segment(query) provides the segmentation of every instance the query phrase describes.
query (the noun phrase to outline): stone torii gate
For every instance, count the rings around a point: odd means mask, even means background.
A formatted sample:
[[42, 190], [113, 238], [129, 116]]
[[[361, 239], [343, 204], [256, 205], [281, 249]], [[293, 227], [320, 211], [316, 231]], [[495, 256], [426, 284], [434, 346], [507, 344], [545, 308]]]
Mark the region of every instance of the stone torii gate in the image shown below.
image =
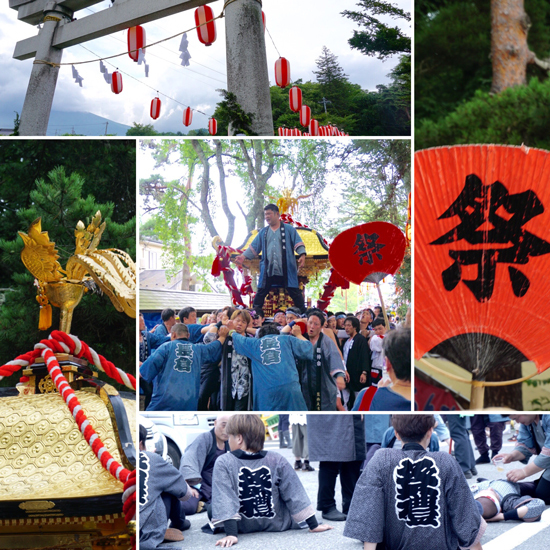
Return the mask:
[[[17, 42], [13, 57], [20, 60], [35, 58], [21, 115], [19, 134], [26, 136], [46, 135], [59, 69], [55, 64], [61, 63], [63, 49], [119, 31], [213, 2], [212, 0], [117, 0], [112, 7], [73, 21], [74, 12], [97, 4], [102, 0], [9, 0], [10, 7], [18, 11], [18, 19], [33, 25], [44, 23], [37, 36]], [[261, 12], [261, 0], [225, 0], [227, 89], [236, 95], [238, 102], [245, 111], [254, 114], [252, 128], [256, 134], [267, 136], [274, 135], [265, 44]]]

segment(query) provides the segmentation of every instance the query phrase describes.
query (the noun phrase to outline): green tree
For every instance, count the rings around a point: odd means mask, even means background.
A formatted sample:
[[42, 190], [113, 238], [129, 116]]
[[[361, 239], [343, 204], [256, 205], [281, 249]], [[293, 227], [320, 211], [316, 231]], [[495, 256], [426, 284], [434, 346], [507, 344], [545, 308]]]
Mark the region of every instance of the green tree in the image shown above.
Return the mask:
[[541, 81], [533, 77], [527, 86], [510, 88], [499, 94], [492, 94], [487, 91], [477, 91], [472, 99], [463, 103], [447, 115], [436, 121], [425, 119], [420, 122], [415, 133], [415, 147], [419, 149], [450, 144], [491, 143], [518, 145], [550, 149], [550, 138], [548, 131], [550, 120], [550, 80]]
[[349, 81], [343, 69], [338, 62], [338, 58], [325, 46], [323, 46], [321, 56], [316, 60], [317, 70], [312, 72], [317, 76], [317, 81], [320, 85], [320, 89], [324, 99], [330, 102], [325, 111], [332, 113], [340, 114], [346, 111], [349, 107], [349, 102], [352, 95], [353, 95], [354, 87]]
[[134, 122], [132, 127], [126, 131], [126, 136], [153, 136], [162, 135], [157, 132], [152, 124], [148, 124], [144, 125]]
[[20, 117], [18, 112], [15, 112], [14, 125], [14, 131], [11, 135], [15, 136], [19, 136]]
[[342, 14], [360, 25], [361, 31], [354, 31], [353, 37], [348, 41], [351, 47], [360, 50], [366, 55], [375, 56], [382, 60], [391, 56], [406, 53], [411, 53], [411, 39], [398, 27], [391, 27], [381, 21], [377, 16], [388, 16], [394, 19], [402, 19], [409, 23], [411, 19], [410, 13], [403, 11], [394, 5], [382, 0], [359, 0], [358, 5], [362, 11], [355, 11], [345, 10]]
[[[410, 22], [411, 18], [409, 13], [388, 2], [381, 0], [360, 0], [358, 4], [360, 11], [345, 10], [342, 14], [360, 25], [360, 30], [354, 32], [353, 37], [348, 41], [352, 49], [357, 49], [366, 55], [383, 60], [399, 55], [399, 63], [390, 73], [391, 82], [389, 86], [377, 86], [378, 94], [370, 94], [368, 98], [358, 98], [365, 110], [356, 110], [361, 118], [358, 125], [361, 129], [356, 135], [410, 135], [411, 103], [411, 39], [398, 26], [392, 27], [382, 21], [379, 16]], [[371, 130], [378, 130], [374, 134]]]
[[252, 135], [256, 135], [253, 131], [251, 127], [254, 115], [250, 113], [245, 112], [237, 101], [236, 95], [223, 89], [218, 90], [224, 100], [217, 104], [214, 116], [218, 122], [218, 133], [221, 135], [229, 135], [229, 127], [232, 135], [243, 134], [248, 136]]

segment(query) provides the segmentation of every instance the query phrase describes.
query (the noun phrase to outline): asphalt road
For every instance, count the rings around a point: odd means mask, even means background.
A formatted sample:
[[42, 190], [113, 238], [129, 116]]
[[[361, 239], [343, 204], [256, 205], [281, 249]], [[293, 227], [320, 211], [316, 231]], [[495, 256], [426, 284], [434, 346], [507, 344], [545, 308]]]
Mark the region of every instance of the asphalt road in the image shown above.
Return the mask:
[[[322, 519], [319, 511], [316, 516], [320, 522], [328, 523], [335, 527], [331, 532], [311, 533], [307, 530], [296, 531], [296, 530], [279, 533], [257, 533], [239, 535], [238, 548], [242, 550], [362, 550], [362, 543], [343, 536], [344, 522], [328, 522]], [[546, 508], [541, 522], [524, 524], [519, 522], [511, 522], [489, 523], [482, 541], [483, 550], [550, 550], [550, 507]], [[173, 549], [214, 550], [216, 541], [224, 535], [212, 535], [203, 533], [200, 529], [207, 521], [206, 512], [188, 517], [192, 527], [184, 532], [185, 540], [179, 543], [163, 544], [158, 549]], [[317, 471], [309, 472], [299, 471], [299, 476], [312, 502], [316, 504], [317, 486]], [[478, 477], [496, 479], [503, 476], [493, 465], [478, 465]], [[294, 458], [290, 449], [279, 450], [278, 442], [267, 442], [266, 449], [279, 452], [294, 465]], [[507, 441], [509, 434], [505, 434], [502, 452], [510, 452], [515, 444]], [[337, 483], [337, 505], [341, 510], [341, 499]], [[512, 469], [518, 465], [504, 465], [505, 470]], [[444, 452], [448, 451], [448, 447], [443, 444], [440, 450]], [[477, 480], [471, 479], [468, 483], [473, 484]], [[312, 463], [313, 467], [317, 468], [318, 464]]]

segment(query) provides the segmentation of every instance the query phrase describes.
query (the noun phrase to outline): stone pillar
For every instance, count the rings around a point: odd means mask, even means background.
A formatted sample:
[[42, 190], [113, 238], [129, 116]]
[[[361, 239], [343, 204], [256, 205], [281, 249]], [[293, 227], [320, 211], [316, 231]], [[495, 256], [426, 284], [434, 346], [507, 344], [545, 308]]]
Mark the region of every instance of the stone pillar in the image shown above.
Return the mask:
[[[238, 102], [245, 112], [254, 113], [252, 128], [257, 135], [264, 136], [273, 136], [274, 133], [264, 32], [261, 13], [261, 2], [257, 0], [237, 0], [227, 5], [225, 12], [227, 72], [228, 91], [235, 94]], [[228, 135], [233, 135], [231, 128]]]
[[[34, 64], [32, 69], [22, 111], [19, 132], [20, 136], [39, 136], [46, 135], [47, 128], [58, 76], [60, 68], [43, 63]], [[56, 63], [60, 63], [62, 58], [62, 50], [51, 47], [55, 31], [60, 21], [68, 15], [65, 10], [57, 11], [55, 2], [50, 2], [44, 11], [45, 17], [43, 26], [38, 35], [39, 43], [35, 59]]]

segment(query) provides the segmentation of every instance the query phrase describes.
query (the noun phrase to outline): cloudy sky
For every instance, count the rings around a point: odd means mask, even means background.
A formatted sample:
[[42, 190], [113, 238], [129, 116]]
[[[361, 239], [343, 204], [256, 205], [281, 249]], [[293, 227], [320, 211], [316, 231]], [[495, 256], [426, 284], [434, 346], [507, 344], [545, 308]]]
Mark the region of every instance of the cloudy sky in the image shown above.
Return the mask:
[[[75, 83], [69, 66], [61, 67], [52, 109], [60, 111], [87, 111], [126, 125], [153, 123], [158, 131], [187, 131], [182, 122], [183, 109], [188, 105], [211, 116], [220, 97], [216, 88], [227, 88], [225, 60], [225, 27], [222, 19], [216, 21], [218, 38], [212, 46], [206, 47], [199, 42], [194, 29], [188, 33], [191, 66], [185, 68], [180, 65], [179, 52], [180, 36], [146, 50], [146, 60], [150, 67], [149, 77], [145, 78], [143, 65], [139, 66], [126, 55], [109, 61], [107, 65], [109, 72], [119, 69], [123, 74], [124, 90], [118, 95], [113, 94], [100, 71], [98, 62], [77, 66], [80, 76], [84, 79], [82, 89]], [[267, 57], [271, 83], [274, 84], [273, 66], [280, 53], [290, 61], [292, 79], [315, 80], [316, 61], [325, 45], [335, 54], [351, 82], [360, 84], [363, 89], [375, 90], [376, 85], [388, 82], [387, 75], [398, 60], [380, 61], [351, 50], [347, 42], [356, 24], [339, 14], [345, 9], [355, 9], [356, 0], [262, 0], [269, 33], [266, 37]], [[12, 58], [15, 42], [37, 34], [37, 28], [17, 20], [17, 14], [4, 0], [0, 8], [0, 98], [0, 127], [12, 127], [14, 111], [21, 112], [33, 60], [18, 61]], [[126, 30], [66, 49], [62, 58], [63, 63], [97, 59], [126, 51]], [[183, 13], [145, 24], [148, 45], [194, 27], [193, 9]], [[149, 113], [151, 99], [157, 95], [157, 89], [162, 102], [161, 117], [154, 122]], [[78, 20], [109, 7], [111, 2], [103, 1], [75, 14]], [[206, 128], [208, 117], [195, 111], [191, 128]], [[223, 2], [217, 1], [210, 4], [216, 16], [221, 12]], [[396, 5], [410, 12], [410, 0], [397, 0]], [[167, 99], [163, 94], [176, 100]]]

